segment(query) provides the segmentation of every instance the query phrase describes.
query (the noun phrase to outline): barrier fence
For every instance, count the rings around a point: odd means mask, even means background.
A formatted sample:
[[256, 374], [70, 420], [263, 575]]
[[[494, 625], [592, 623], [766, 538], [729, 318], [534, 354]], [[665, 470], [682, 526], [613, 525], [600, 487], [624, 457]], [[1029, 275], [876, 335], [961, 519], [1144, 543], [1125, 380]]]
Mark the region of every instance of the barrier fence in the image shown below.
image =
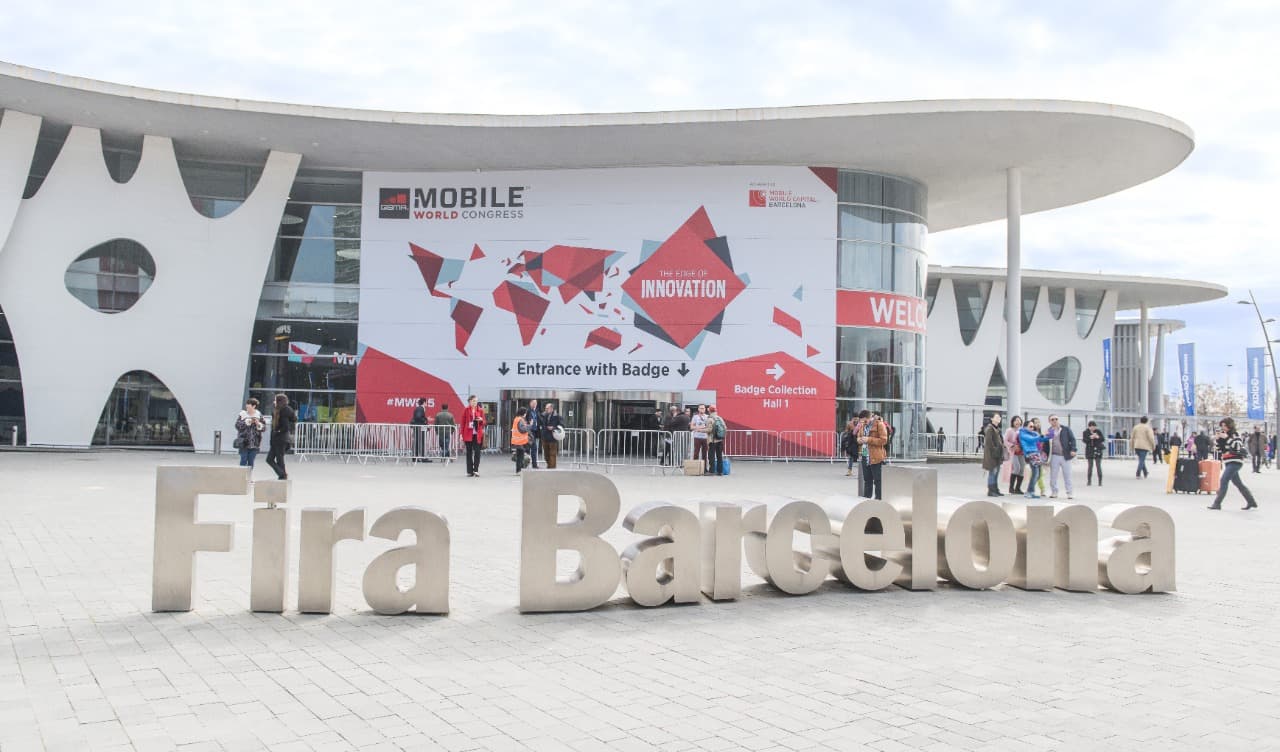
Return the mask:
[[[294, 453], [303, 461], [315, 458], [348, 461], [434, 461], [451, 462], [459, 458], [462, 448], [457, 426], [417, 426], [405, 424], [299, 423], [295, 429]], [[603, 466], [632, 466], [666, 470], [681, 470], [683, 461], [694, 456], [694, 443], [691, 433], [650, 430], [567, 428], [559, 444], [558, 461], [572, 467]], [[826, 430], [800, 430], [784, 431], [729, 429], [724, 439], [725, 457], [767, 461], [844, 461], [840, 448], [841, 432]], [[977, 437], [918, 434], [911, 439], [928, 454], [980, 456], [984, 447]], [[509, 431], [492, 428], [486, 430], [483, 451], [488, 454], [510, 454]], [[1127, 439], [1107, 438], [1106, 458], [1132, 458], [1134, 454]]]
[[[450, 462], [459, 458], [462, 448], [456, 426], [418, 426], [405, 424], [351, 423], [301, 423], [296, 426], [293, 451], [303, 461], [314, 459], [339, 459], [345, 462], [436, 460]], [[573, 467], [602, 466], [609, 468], [616, 466], [648, 467], [657, 470], [680, 470], [684, 460], [694, 456], [694, 442], [691, 433], [653, 430], [567, 428], [563, 439], [559, 442], [558, 461]], [[809, 460], [834, 461], [840, 458], [839, 447], [840, 433], [835, 431], [782, 431], [730, 429], [724, 439], [726, 457], [772, 461]], [[488, 454], [510, 454], [509, 431], [491, 427], [486, 432], [482, 451]], [[545, 450], [540, 453], [539, 461], [544, 462]]]

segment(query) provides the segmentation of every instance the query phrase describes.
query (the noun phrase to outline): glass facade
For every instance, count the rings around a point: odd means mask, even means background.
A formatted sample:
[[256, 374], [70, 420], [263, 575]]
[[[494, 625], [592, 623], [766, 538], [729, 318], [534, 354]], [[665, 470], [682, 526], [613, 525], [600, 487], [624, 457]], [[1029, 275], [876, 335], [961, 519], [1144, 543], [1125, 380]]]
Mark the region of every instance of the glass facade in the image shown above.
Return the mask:
[[[153, 375], [144, 371], [134, 371], [125, 374], [118, 380], [101, 414], [92, 442], [95, 446], [126, 446], [191, 447], [192, 443], [186, 419], [180, 404], [171, 391]], [[224, 432], [224, 436], [234, 437], [234, 430]]]
[[258, 308], [250, 350], [248, 393], [268, 405], [275, 393], [285, 393], [297, 409], [301, 420], [323, 422], [355, 422], [355, 403], [362, 174], [358, 172], [300, 169], [283, 213]]
[[[852, 170], [838, 171], [837, 288], [890, 293], [924, 299], [929, 288], [925, 247], [927, 232], [927, 196], [923, 186], [904, 179]], [[837, 330], [837, 430], [863, 409], [880, 412], [895, 430], [889, 451], [894, 457], [922, 458], [924, 445], [911, 439], [924, 431], [924, 336], [913, 332], [878, 328], [839, 326]]]

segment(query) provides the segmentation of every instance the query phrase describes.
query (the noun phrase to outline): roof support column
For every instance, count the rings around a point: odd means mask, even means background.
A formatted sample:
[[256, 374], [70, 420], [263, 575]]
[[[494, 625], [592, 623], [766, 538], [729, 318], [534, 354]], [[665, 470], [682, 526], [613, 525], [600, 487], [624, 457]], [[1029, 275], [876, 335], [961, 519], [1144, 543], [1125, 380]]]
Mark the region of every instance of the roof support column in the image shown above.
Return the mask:
[[1163, 398], [1163, 391], [1164, 387], [1163, 380], [1164, 373], [1163, 369], [1165, 337], [1166, 330], [1162, 324], [1155, 324], [1155, 331], [1156, 340], [1150, 380], [1149, 395], [1149, 404], [1152, 410], [1158, 414], [1163, 412], [1164, 407]]
[[1005, 291], [1006, 344], [1005, 375], [1007, 387], [1007, 422], [1013, 416], [1022, 414], [1021, 397], [1021, 350], [1020, 346], [1021, 326], [1021, 257], [1020, 234], [1021, 196], [1021, 175], [1019, 167], [1007, 168], [1007, 273]]
[[1143, 415], [1148, 415], [1149, 411], [1150, 369], [1150, 350], [1148, 305], [1144, 302], [1140, 302], [1140, 318], [1138, 342], [1140, 355], [1140, 373], [1138, 382], [1139, 402], [1139, 412]]

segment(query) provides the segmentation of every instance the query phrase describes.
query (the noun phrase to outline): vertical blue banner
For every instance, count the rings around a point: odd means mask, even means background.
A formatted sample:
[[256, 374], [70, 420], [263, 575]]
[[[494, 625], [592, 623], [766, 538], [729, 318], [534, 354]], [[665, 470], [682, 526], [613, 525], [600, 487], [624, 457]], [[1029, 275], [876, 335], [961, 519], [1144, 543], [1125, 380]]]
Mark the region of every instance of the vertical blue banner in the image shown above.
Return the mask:
[[1195, 416], [1195, 347], [1194, 343], [1178, 345], [1178, 357], [1181, 391], [1182, 400], [1184, 408], [1184, 414], [1188, 416]]
[[1106, 338], [1102, 340], [1103, 354], [1104, 376], [1108, 405], [1113, 404], [1112, 397], [1112, 342], [1111, 338]]
[[1264, 362], [1265, 347], [1247, 348], [1247, 367], [1246, 400], [1249, 420], [1265, 420], [1266, 391], [1265, 368]]

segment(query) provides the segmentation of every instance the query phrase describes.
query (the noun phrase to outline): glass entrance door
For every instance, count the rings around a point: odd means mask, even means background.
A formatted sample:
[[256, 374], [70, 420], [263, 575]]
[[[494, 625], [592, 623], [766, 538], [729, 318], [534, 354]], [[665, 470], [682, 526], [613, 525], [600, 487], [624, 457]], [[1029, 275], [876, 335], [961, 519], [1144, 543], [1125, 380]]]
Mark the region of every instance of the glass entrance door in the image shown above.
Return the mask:
[[[126, 374], [118, 380], [103, 410], [93, 438], [93, 445], [107, 446], [192, 447], [192, 441], [185, 416], [179, 403], [165, 385], [151, 374], [143, 371], [135, 371]], [[227, 424], [232, 427], [240, 405], [230, 407]], [[234, 429], [230, 428], [223, 435], [234, 434]]]

